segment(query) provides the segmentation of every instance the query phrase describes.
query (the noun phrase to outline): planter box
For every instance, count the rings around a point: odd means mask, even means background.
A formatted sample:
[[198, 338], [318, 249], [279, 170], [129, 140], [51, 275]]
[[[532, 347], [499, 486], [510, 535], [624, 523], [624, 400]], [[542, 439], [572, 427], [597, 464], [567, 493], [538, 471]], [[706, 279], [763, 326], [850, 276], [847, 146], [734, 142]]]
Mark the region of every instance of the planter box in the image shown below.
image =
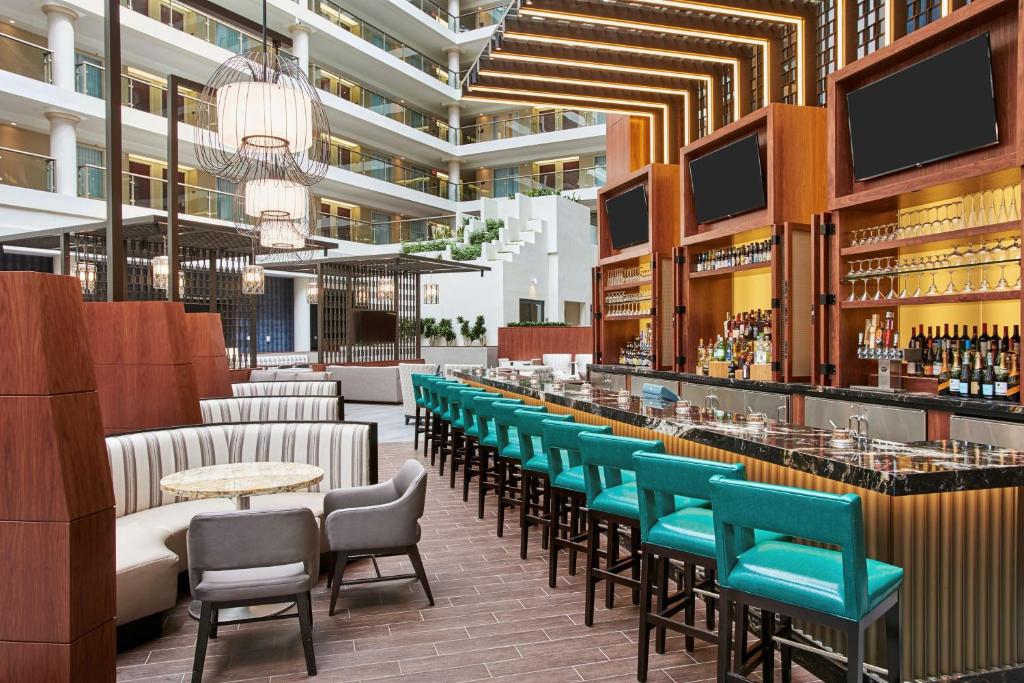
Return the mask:
[[593, 328], [589, 326], [581, 327], [502, 327], [498, 329], [498, 357], [514, 360], [528, 360], [532, 358], [540, 358], [546, 353], [550, 354], [559, 353], [566, 354], [591, 353], [593, 345]]

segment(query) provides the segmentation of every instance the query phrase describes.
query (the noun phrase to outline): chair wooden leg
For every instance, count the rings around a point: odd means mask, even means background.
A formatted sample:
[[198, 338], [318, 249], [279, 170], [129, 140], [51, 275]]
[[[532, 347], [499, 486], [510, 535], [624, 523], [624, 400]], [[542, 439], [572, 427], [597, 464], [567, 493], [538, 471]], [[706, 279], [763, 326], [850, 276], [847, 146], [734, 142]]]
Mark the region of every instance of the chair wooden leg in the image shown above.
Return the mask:
[[213, 608], [211, 616], [211, 620], [209, 637], [214, 640], [217, 636], [219, 617], [219, 611], [217, 608]]
[[[606, 567], [610, 567], [619, 560], [619, 536], [617, 523], [609, 522], [607, 533], [608, 537], [607, 548]], [[614, 590], [615, 586], [612, 581], [605, 581], [605, 605], [608, 610], [614, 608]]]
[[495, 457], [498, 484], [497, 489], [497, 527], [496, 534], [499, 538], [503, 536], [505, 512], [505, 507], [503, 500], [506, 495], [508, 469], [505, 461], [499, 458]]
[[[668, 608], [670, 563], [668, 557], [661, 557], [658, 561], [657, 574], [658, 612], [662, 613]], [[663, 626], [656, 629], [655, 647], [658, 654], [664, 654], [666, 647], [666, 630]]]
[[298, 617], [308, 676], [317, 676], [317, 671], [312, 634], [312, 621], [311, 600], [309, 591], [295, 596], [297, 605]]
[[532, 499], [533, 492], [536, 482], [536, 476], [523, 467], [521, 479], [521, 495], [522, 501], [519, 508], [520, 540], [520, 558], [524, 560], [528, 558], [528, 547], [529, 529], [530, 523], [527, 518]]
[[549, 565], [549, 587], [554, 588], [557, 582], [557, 570], [559, 549], [557, 539], [561, 538], [560, 508], [562, 503], [561, 498], [556, 490], [551, 490], [548, 501], [549, 505], [548, 513], [553, 527], [548, 559]]
[[729, 669], [732, 620], [729, 602], [726, 598], [726, 592], [721, 590], [719, 603], [721, 611], [719, 619], [717, 665], [717, 683], [725, 683]]
[[640, 614], [639, 623], [637, 679], [642, 683], [647, 680], [649, 653], [649, 644], [651, 628], [648, 624], [648, 617], [652, 608], [652, 598], [651, 591], [653, 555], [644, 549], [642, 556], [640, 579], [641, 583], [640, 596]]
[[420, 406], [417, 404], [415, 408], [414, 438], [414, 450], [418, 450], [419, 446], [420, 424]]
[[762, 609], [761, 614], [760, 634], [762, 646], [762, 681], [765, 683], [774, 683], [774, 656], [775, 646], [773, 637], [775, 616], [772, 612]]
[[[571, 498], [570, 511], [570, 529], [569, 534], [571, 538], [581, 534], [585, 521], [585, 517], [581, 512], [579, 500], [575, 496]], [[577, 566], [577, 558], [578, 552], [575, 547], [570, 545], [568, 566], [570, 575], [575, 577]]]
[[[708, 630], [715, 630], [715, 625], [716, 606], [714, 598], [709, 597], [705, 597], [705, 602], [706, 624]], [[715, 569], [706, 568], [705, 571], [706, 582], [713, 586], [715, 583]]]
[[[477, 449], [474, 444], [469, 438], [464, 436], [463, 440], [464, 452], [464, 459], [462, 489], [463, 502], [468, 502], [471, 479], [471, 471], [470, 464], [475, 458], [478, 463], [478, 471], [480, 470], [479, 463], [479, 458], [477, 454]], [[482, 476], [482, 470], [479, 475]]]
[[887, 665], [888, 671], [887, 680], [891, 683], [900, 683], [902, 673], [902, 618], [899, 599], [887, 613], [885, 617], [885, 622], [887, 653]]
[[[791, 683], [792, 677], [792, 649], [790, 646], [780, 643], [782, 683]], [[780, 623], [781, 635], [786, 638], [792, 638], [792, 619], [789, 617], [780, 617]]]
[[339, 552], [335, 554], [333, 570], [333, 581], [329, 611], [329, 616], [334, 616], [336, 604], [340, 590], [343, 576], [347, 562], [347, 554]]
[[[547, 502], [550, 497], [550, 483], [546, 477], [542, 481], [541, 486], [537, 493], [538, 497], [536, 508], [538, 512], [538, 516], [543, 516], [544, 511], [547, 510]], [[542, 542], [541, 546], [543, 550], [548, 550], [550, 546], [552, 523], [549, 518], [548, 524], [541, 524]]]
[[595, 605], [596, 581], [593, 571], [598, 565], [599, 558], [598, 554], [600, 539], [596, 520], [588, 512], [588, 542], [586, 562], [585, 583], [585, 626], [593, 626], [593, 621]]
[[441, 425], [440, 434], [439, 461], [439, 474], [442, 478], [445, 474], [445, 468], [448, 456], [448, 445], [449, 429], [448, 424], [442, 421]]
[[739, 673], [743, 671], [747, 650], [746, 646], [748, 627], [749, 609], [745, 604], [739, 603], [735, 603], [735, 616], [736, 622], [734, 628], [733, 655], [733, 671]]
[[204, 601], [201, 605], [201, 609], [198, 633], [195, 649], [192, 678], [197, 683], [201, 683], [205, 661], [205, 657], [210, 630], [212, 614], [212, 604]]
[[[684, 623], [692, 628], [695, 624], [695, 597], [694, 588], [696, 580], [696, 566], [688, 562], [683, 570], [684, 586], [684, 594], [686, 603], [684, 609]], [[687, 652], [692, 652], [694, 648], [694, 638], [690, 635], [684, 636], [684, 647]]]
[[[630, 543], [631, 567], [631, 578], [639, 583], [641, 572], [640, 541], [640, 533], [638, 528], [631, 528], [629, 539]], [[632, 590], [632, 601], [634, 605], [640, 604], [640, 592], [638, 588]]]
[[409, 551], [408, 555], [418, 578], [428, 599], [430, 606], [434, 606], [434, 601], [422, 560], [417, 546], [412, 546]]
[[477, 511], [478, 519], [483, 519], [485, 515], [485, 500], [490, 480], [491, 475], [494, 474], [490, 469], [490, 455], [488, 449], [478, 443], [476, 447], [479, 470], [478, 485], [478, 509]]
[[858, 623], [847, 630], [847, 672], [846, 679], [847, 683], [862, 683], [863, 679], [864, 649], [864, 636], [862, 628]]

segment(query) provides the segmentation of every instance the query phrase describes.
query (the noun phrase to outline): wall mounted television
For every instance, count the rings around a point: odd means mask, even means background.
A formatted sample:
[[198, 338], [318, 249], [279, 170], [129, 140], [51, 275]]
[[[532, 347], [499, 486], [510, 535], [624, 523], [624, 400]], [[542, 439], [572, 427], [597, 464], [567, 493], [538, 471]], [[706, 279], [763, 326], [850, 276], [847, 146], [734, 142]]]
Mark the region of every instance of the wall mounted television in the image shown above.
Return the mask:
[[861, 181], [920, 166], [999, 143], [992, 72], [990, 37], [986, 32], [847, 94], [847, 102], [851, 149], [855, 179]]
[[638, 185], [604, 200], [604, 204], [612, 247], [617, 250], [647, 242], [649, 238], [649, 210], [646, 189], [645, 185]]
[[765, 208], [767, 203], [758, 133], [754, 133], [690, 161], [689, 167], [694, 206], [697, 223], [706, 223]]

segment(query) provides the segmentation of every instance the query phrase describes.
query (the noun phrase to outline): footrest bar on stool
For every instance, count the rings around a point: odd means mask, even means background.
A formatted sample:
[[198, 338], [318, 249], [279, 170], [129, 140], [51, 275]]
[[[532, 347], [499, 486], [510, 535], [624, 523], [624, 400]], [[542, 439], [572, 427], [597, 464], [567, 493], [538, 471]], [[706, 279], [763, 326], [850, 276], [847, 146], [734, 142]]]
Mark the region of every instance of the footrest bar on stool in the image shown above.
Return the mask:
[[[804, 643], [787, 638], [778, 636], [772, 636], [775, 643], [783, 644], [796, 649], [821, 656], [825, 658], [845, 664], [849, 663], [847, 657], [839, 653], [830, 651]], [[863, 668], [865, 671], [883, 676], [888, 676], [888, 670], [868, 663], [864, 663]]]

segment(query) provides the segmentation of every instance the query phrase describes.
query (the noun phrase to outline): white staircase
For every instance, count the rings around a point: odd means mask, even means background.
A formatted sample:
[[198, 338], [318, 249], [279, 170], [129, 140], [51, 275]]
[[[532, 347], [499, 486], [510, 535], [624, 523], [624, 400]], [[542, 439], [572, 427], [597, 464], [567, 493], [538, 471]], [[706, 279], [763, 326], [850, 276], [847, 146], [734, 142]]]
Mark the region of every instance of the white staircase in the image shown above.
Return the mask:
[[[544, 239], [547, 220], [531, 216], [532, 198], [518, 193], [513, 199], [495, 199], [485, 198], [481, 200], [480, 218], [471, 218], [462, 238], [467, 244], [472, 233], [485, 229], [487, 220], [501, 220], [505, 226], [499, 230], [499, 240], [483, 244], [482, 259], [486, 261], [502, 261], [511, 262], [519, 255], [526, 244], [536, 244]], [[553, 249], [555, 245], [550, 243], [549, 247]]]

